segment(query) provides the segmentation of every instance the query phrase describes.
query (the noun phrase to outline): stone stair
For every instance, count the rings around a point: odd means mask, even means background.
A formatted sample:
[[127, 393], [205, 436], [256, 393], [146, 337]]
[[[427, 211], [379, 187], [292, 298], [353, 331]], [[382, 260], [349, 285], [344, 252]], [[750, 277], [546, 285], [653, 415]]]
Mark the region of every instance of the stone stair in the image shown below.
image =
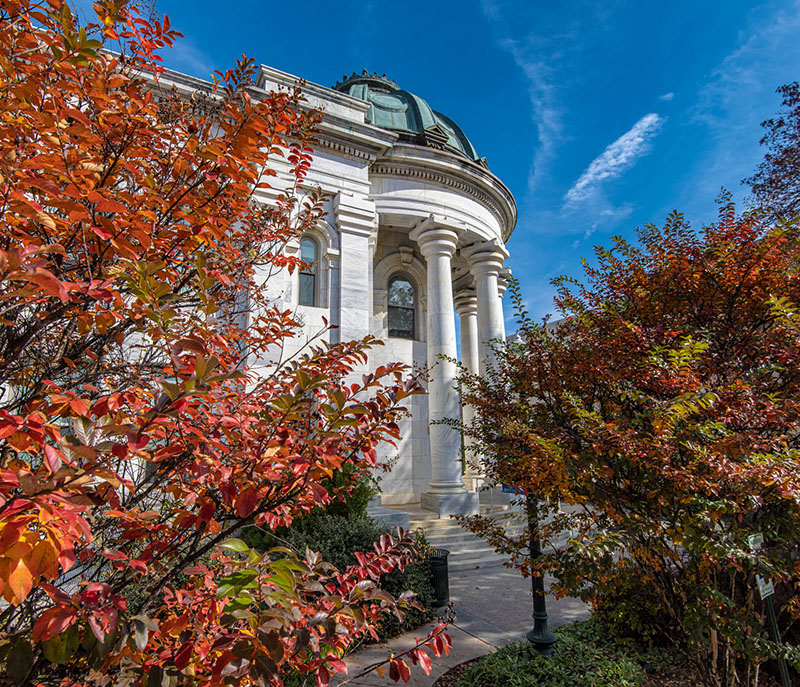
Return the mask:
[[[410, 529], [421, 530], [432, 547], [449, 550], [448, 565], [449, 573], [459, 573], [486, 568], [501, 566], [508, 558], [499, 554], [483, 540], [465, 529], [455, 519], [441, 519], [435, 514], [421, 509], [418, 504], [389, 507], [408, 514]], [[503, 524], [507, 533], [513, 535], [519, 535], [524, 529], [524, 523], [518, 508], [507, 505], [497, 505], [491, 506], [481, 505], [481, 514]]]

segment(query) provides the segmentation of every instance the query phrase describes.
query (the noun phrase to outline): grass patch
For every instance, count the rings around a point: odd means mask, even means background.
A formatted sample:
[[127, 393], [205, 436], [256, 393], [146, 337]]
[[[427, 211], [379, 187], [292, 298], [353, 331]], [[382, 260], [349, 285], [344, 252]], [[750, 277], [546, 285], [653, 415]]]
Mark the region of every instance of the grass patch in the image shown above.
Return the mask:
[[666, 659], [660, 650], [640, 650], [630, 643], [620, 643], [609, 637], [596, 620], [590, 619], [559, 628], [556, 632], [559, 638], [554, 654], [543, 658], [528, 641], [510, 644], [484, 657], [467, 669], [456, 683], [456, 687], [582, 687], [639, 687], [647, 683], [647, 671], [660, 667]]

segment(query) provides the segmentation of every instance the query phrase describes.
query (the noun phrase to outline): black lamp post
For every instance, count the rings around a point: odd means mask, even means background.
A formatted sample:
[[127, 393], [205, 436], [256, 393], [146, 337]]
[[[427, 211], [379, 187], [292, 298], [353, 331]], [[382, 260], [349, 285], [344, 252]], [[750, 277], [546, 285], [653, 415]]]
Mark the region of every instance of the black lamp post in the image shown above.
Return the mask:
[[[553, 646], [558, 639], [548, 628], [548, 616], [546, 608], [546, 601], [544, 587], [544, 575], [532, 576], [533, 610], [532, 616], [534, 621], [534, 626], [526, 635], [527, 640], [543, 655], [551, 655], [555, 650]], [[541, 545], [538, 535], [538, 510], [536, 498], [532, 493], [528, 493], [526, 497], [528, 526], [530, 533], [530, 556], [532, 565], [541, 555]]]

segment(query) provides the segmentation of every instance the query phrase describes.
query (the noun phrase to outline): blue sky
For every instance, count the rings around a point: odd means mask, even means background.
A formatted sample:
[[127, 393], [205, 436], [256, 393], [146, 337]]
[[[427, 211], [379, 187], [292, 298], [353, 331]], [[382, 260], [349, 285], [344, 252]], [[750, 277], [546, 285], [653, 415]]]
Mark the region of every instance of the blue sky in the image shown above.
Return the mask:
[[608, 244], [611, 234], [633, 237], [635, 227], [650, 221], [660, 223], [669, 211], [679, 208], [697, 227], [715, 218], [715, 198], [724, 186], [741, 202], [747, 195], [740, 181], [751, 173], [762, 157], [760, 123], [779, 108], [777, 86], [800, 78], [800, 1], [661, 2], [564, 0], [556, 3], [503, 0], [447, 0], [422, 3], [393, 0], [308, 1], [301, 4], [232, 0], [228, 2], [157, 0], [156, 9], [167, 14], [185, 37], [166, 57], [166, 65], [202, 77], [214, 69], [229, 67], [242, 52], [259, 61], [329, 87], [344, 75], [364, 69], [384, 73], [456, 121], [518, 200], [519, 220], [511, 242], [509, 263], [519, 279], [531, 313], [538, 316], [552, 311], [551, 277], [564, 273], [579, 277], [581, 256], [591, 259], [594, 244]]

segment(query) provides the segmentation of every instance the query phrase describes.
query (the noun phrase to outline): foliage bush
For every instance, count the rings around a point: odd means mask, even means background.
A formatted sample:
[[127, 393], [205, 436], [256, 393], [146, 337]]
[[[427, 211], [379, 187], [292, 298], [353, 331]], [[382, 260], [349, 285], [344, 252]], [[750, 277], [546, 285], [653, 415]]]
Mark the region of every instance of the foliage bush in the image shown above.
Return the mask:
[[[729, 197], [723, 197], [717, 222], [695, 232], [679, 213], [673, 213], [662, 228], [652, 224], [640, 229], [638, 246], [616, 237], [612, 249], [597, 248], [595, 265], [585, 265], [585, 283], [559, 278], [556, 304], [562, 318], [557, 328], [529, 319], [514, 287], [520, 326], [516, 338], [496, 347], [496, 364], [483, 378], [462, 374], [463, 399], [477, 410], [466, 431], [491, 478], [519, 488], [540, 503], [538, 535], [544, 552], [532, 565], [528, 558], [528, 535], [511, 538], [480, 516], [465, 518], [467, 526], [513, 556], [523, 573], [550, 572], [556, 577], [555, 591], [580, 597], [597, 607], [608, 625], [624, 632], [626, 623], [646, 641], [659, 634], [687, 657], [708, 687], [757, 684], [760, 666], [781, 650], [764, 631], [764, 611], [754, 580], [759, 573], [792, 590], [785, 608], [799, 609], [796, 544], [800, 536], [800, 385], [800, 245], [789, 227], [777, 229], [764, 224], [756, 213], [738, 214]], [[764, 550], [753, 552], [748, 541], [755, 533], [764, 533]], [[800, 664], [800, 650], [787, 649], [791, 663]]]
[[[259, 550], [265, 550], [277, 545], [287, 545], [302, 554], [307, 548], [320, 553], [325, 560], [341, 570], [357, 563], [355, 552], [365, 553], [373, 551], [373, 545], [388, 529], [375, 522], [364, 513], [355, 510], [344, 515], [327, 512], [319, 512], [310, 517], [300, 518], [292, 527], [277, 531], [273, 534], [254, 528], [247, 529], [242, 537], [250, 546]], [[428, 546], [423, 534], [415, 536], [420, 559], [403, 570], [396, 570], [381, 577], [381, 588], [396, 596], [407, 590], [414, 591], [425, 611], [409, 608], [402, 623], [394, 616], [385, 616], [377, 629], [380, 642], [418, 627], [431, 619], [435, 595], [428, 566], [423, 559]]]
[[466, 670], [457, 683], [456, 687], [580, 687], [636, 687], [645, 683], [645, 666], [651, 665], [661, 657], [650, 652], [638, 653], [610, 639], [596, 620], [589, 620], [575, 623], [557, 630], [558, 640], [555, 653], [546, 657], [541, 656], [531, 644], [526, 641], [508, 645], [484, 657]]
[[667, 637], [675, 631], [675, 624], [666, 612], [661, 608], [661, 604], [651, 586], [626, 571], [621, 573], [610, 572], [607, 580], [599, 583], [593, 607], [594, 615], [599, 623], [616, 638], [633, 640], [645, 646], [665, 645]]

